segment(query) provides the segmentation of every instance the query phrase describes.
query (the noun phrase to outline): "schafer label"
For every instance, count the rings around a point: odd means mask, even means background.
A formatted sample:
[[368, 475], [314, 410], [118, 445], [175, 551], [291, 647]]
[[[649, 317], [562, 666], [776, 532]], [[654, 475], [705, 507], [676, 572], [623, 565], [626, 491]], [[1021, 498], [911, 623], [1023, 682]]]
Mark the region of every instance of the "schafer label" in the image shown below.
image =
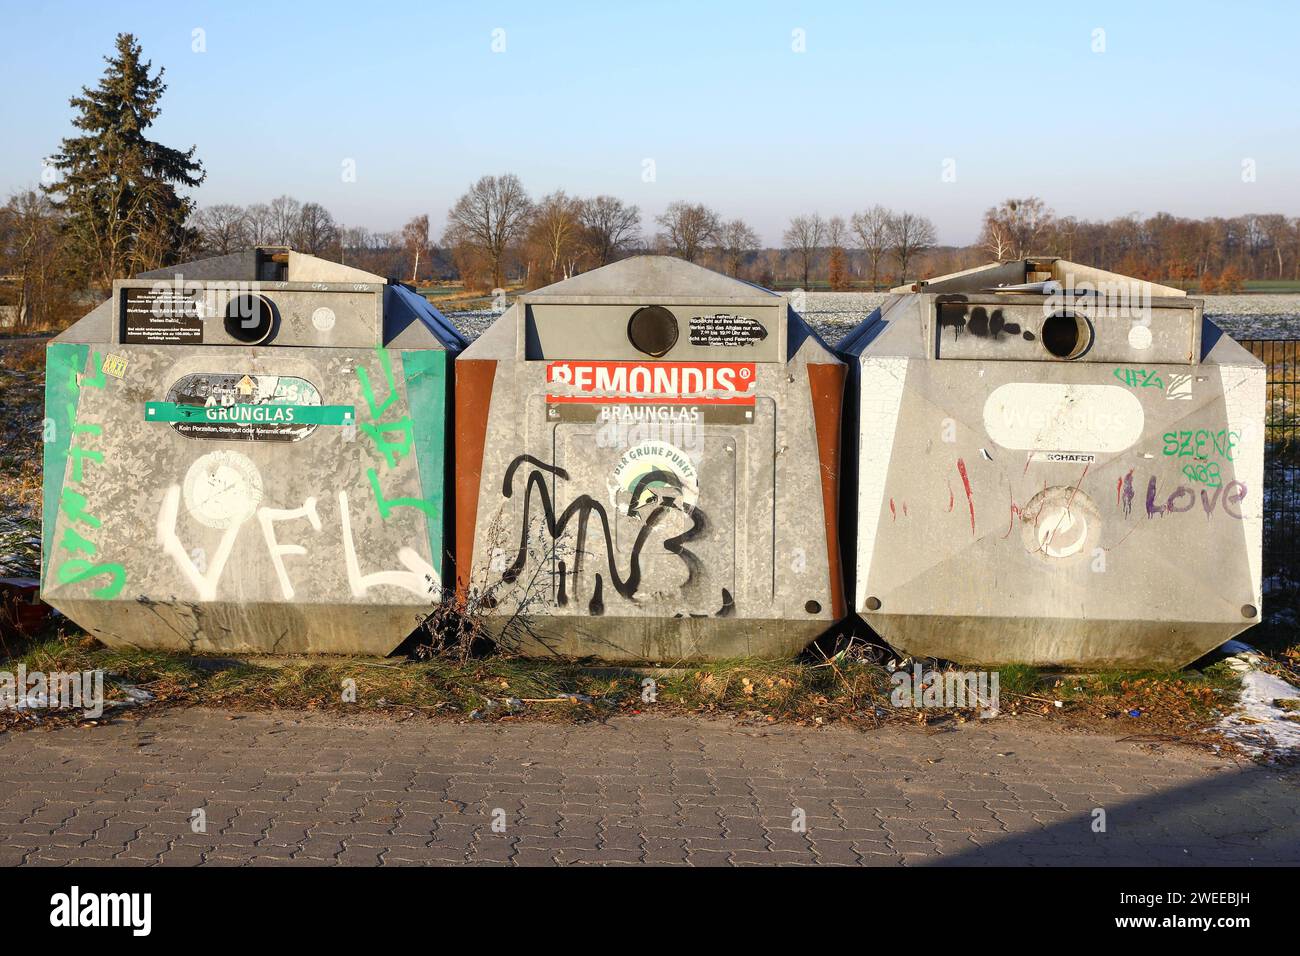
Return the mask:
[[553, 403], [607, 403], [612, 400], [632, 404], [755, 405], [755, 363], [705, 363], [556, 361], [547, 365], [547, 384], [553, 386], [564, 386], [563, 391], [547, 393], [547, 401]]

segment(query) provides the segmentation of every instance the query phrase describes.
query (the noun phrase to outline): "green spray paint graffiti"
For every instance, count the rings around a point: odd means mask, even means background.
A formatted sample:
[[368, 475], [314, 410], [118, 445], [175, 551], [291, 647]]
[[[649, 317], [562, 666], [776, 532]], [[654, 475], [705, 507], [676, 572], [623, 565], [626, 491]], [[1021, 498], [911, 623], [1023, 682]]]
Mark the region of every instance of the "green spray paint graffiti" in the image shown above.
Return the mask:
[[441, 503], [443, 499], [446, 383], [446, 353], [438, 350], [402, 352], [402, 358], [406, 395], [407, 413], [398, 417], [394, 408], [400, 397], [389, 351], [377, 345], [376, 352], [387, 388], [387, 397], [381, 402], [377, 400], [368, 370], [358, 365], [356, 372], [371, 421], [357, 424], [384, 458], [385, 469], [394, 469], [402, 456], [415, 455], [420, 477], [422, 497], [387, 497], [383, 491], [378, 470], [372, 466], [366, 470], [381, 518], [387, 520], [397, 507], [418, 508], [425, 516], [431, 553], [435, 566], [439, 565], [442, 550], [443, 522]]
[[1113, 373], [1115, 377], [1128, 386], [1136, 388], [1152, 387], [1163, 390], [1165, 386], [1161, 377], [1156, 371], [1142, 368], [1115, 368]]
[[[110, 580], [91, 591], [93, 596], [103, 599], [115, 598], [126, 584], [126, 571], [120, 563], [96, 562], [97, 546], [93, 539], [78, 529], [78, 525], [90, 531], [100, 528], [102, 521], [89, 511], [87, 497], [74, 487], [65, 486], [65, 479], [73, 485], [84, 486], [87, 479], [87, 463], [103, 464], [103, 452], [76, 442], [80, 436], [96, 437], [102, 434], [102, 425], [75, 421], [82, 388], [105, 388], [105, 378], [99, 353], [90, 351], [87, 345], [52, 343], [47, 350], [46, 407], [43, 496], [43, 577], [48, 574], [52, 551], [66, 552], [56, 567], [54, 577], [60, 584], [74, 584], [108, 575]], [[56, 546], [54, 539], [59, 513], [66, 517], [64, 532]], [[83, 374], [89, 356], [90, 368]]]

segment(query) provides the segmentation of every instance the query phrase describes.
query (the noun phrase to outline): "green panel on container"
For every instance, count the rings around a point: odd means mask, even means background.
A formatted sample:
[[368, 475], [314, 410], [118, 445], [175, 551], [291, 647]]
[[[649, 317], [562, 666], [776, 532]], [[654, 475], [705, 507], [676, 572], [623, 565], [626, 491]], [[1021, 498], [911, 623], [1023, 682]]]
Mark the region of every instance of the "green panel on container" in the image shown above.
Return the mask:
[[45, 394], [45, 426], [43, 455], [42, 533], [41, 578], [44, 583], [50, 556], [54, 546], [53, 538], [62, 491], [79, 395], [78, 375], [84, 370], [90, 346], [84, 344], [52, 343], [47, 346]]
[[433, 564], [445, 579], [444, 520], [447, 379], [447, 352], [431, 351], [409, 351], [401, 353], [408, 408], [412, 421], [413, 437], [423, 496], [432, 507], [425, 510]]

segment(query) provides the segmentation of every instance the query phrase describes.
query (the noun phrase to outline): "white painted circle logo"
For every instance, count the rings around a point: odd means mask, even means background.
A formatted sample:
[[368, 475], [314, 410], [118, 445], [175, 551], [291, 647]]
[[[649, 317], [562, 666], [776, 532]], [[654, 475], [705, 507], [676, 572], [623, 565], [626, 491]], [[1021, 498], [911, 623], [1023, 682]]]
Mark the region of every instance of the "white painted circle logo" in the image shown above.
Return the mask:
[[1102, 523], [1101, 515], [1095, 504], [1085, 493], [1073, 486], [1049, 486], [1030, 499], [1021, 512], [1023, 542], [1027, 552], [1049, 562], [1070, 559], [1089, 552], [1098, 545]]
[[661, 504], [688, 512], [694, 508], [699, 498], [698, 471], [691, 457], [677, 446], [661, 441], [645, 441], [629, 448], [620, 457], [608, 481], [611, 499], [616, 508], [631, 516], [643, 516]]
[[182, 487], [184, 502], [189, 513], [198, 523], [213, 529], [224, 530], [244, 522], [255, 512], [263, 497], [263, 482], [256, 465], [245, 455], [234, 451], [222, 450], [203, 455], [192, 464], [186, 474]]

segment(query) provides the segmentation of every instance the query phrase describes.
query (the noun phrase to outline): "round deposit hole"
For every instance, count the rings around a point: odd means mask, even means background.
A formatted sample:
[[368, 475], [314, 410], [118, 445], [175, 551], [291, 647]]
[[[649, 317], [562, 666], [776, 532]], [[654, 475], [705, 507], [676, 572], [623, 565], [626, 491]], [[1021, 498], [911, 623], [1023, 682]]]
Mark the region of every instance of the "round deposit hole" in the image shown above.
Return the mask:
[[639, 351], [653, 357], [659, 357], [671, 350], [678, 340], [679, 332], [677, 321], [673, 313], [664, 307], [655, 305], [639, 308], [632, 315], [628, 323], [627, 336], [632, 345]]
[[1064, 360], [1071, 360], [1083, 354], [1092, 344], [1092, 328], [1086, 317], [1068, 312], [1058, 312], [1048, 317], [1042, 325], [1040, 336], [1044, 346], [1053, 357]]
[[262, 296], [245, 294], [233, 297], [227, 305], [224, 326], [227, 334], [237, 341], [246, 344], [258, 344], [266, 341], [271, 336], [274, 326], [275, 314], [273, 305]]

